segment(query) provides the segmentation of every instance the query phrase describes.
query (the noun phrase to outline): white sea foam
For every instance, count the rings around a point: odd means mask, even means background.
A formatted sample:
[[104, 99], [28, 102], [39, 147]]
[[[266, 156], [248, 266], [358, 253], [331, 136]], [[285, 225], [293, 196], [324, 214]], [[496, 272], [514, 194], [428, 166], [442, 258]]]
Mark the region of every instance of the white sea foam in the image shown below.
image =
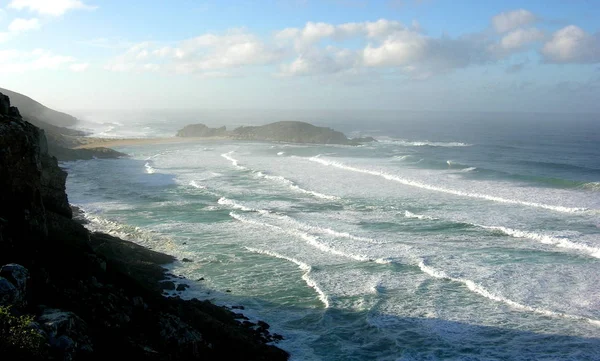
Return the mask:
[[347, 232], [341, 232], [328, 228], [301, 222], [289, 216], [275, 213], [269, 210], [250, 208], [233, 200], [223, 197], [218, 200], [218, 204], [226, 205], [239, 210], [250, 212], [255, 212], [275, 218], [279, 219], [292, 225], [296, 228], [306, 232], [321, 233], [330, 235], [334, 237], [350, 239], [356, 241], [374, 244], [381, 244], [384, 243], [370, 238], [353, 235]]
[[272, 251], [262, 250], [254, 248], [248, 247], [244, 247], [249, 251], [255, 253], [262, 254], [277, 258], [286, 260], [295, 264], [300, 268], [303, 272], [302, 278], [309, 287], [313, 288], [318, 295], [319, 300], [322, 302], [325, 308], [329, 308], [329, 301], [327, 296], [318, 285], [316, 282], [309, 277], [309, 273], [311, 272], [312, 268], [311, 266], [303, 262], [291, 257], [288, 257]]
[[286, 153], [282, 151], [280, 152], [278, 152], [277, 155], [280, 156], [284, 155]]
[[417, 214], [413, 213], [409, 211], [405, 211], [404, 216], [407, 218], [411, 218], [423, 220], [436, 220], [436, 218], [430, 216]]
[[234, 151], [230, 151], [230, 152], [222, 154], [220, 156], [230, 161], [234, 167], [235, 167], [241, 170], [246, 170], [249, 168], [240, 165], [237, 163], [239, 162], [230, 155], [234, 153]]
[[145, 165], [146, 173], [149, 174], [153, 174], [157, 171], [151, 166], [150, 162], [146, 162]]
[[319, 241], [318, 238], [305, 232], [295, 229], [285, 229], [281, 227], [249, 219], [233, 212], [230, 212], [230, 216], [238, 221], [260, 227], [272, 229], [276, 231], [300, 238], [313, 247], [322, 251], [323, 252], [362, 262], [372, 261], [370, 259], [361, 255], [357, 255], [340, 251], [325, 244]]
[[476, 170], [478, 168], [474, 167], [469, 167], [467, 168], [461, 169], [461, 172], [471, 172]]
[[588, 190], [596, 191], [600, 191], [600, 182], [590, 182], [582, 185], [581, 188]]
[[189, 184], [191, 186], [198, 189], [206, 189], [206, 186], [201, 185], [192, 180]]
[[233, 200], [223, 197], [222, 197], [217, 200], [218, 204], [228, 206], [232, 208], [248, 212], [256, 212], [262, 214], [266, 214], [271, 213], [267, 210], [257, 209], [245, 206], [236, 202]]
[[[251, 170], [254, 174], [259, 177], [265, 179], [278, 182], [287, 186], [291, 189], [298, 192], [311, 195], [317, 198], [329, 200], [338, 200], [341, 198], [334, 196], [328, 195], [314, 191], [305, 189], [300, 187], [290, 180], [284, 177], [280, 176], [275, 176], [263, 173], [262, 171]], [[239, 161], [234, 158], [230, 155], [234, 152], [233, 151], [220, 155], [228, 160], [237, 168], [243, 170], [250, 170], [248, 167], [243, 166], [239, 165]]]
[[516, 309], [544, 315], [544, 316], [566, 318], [576, 320], [585, 321], [600, 327], [600, 320], [593, 319], [582, 316], [575, 315], [559, 312], [543, 309], [519, 303], [492, 292], [471, 280], [457, 277], [453, 277], [440, 270], [438, 270], [428, 265], [426, 265], [424, 260], [420, 260], [418, 264], [419, 268], [425, 273], [435, 278], [442, 279], [464, 284], [469, 290], [491, 300], [509, 305], [511, 307]]
[[413, 155], [404, 155], [400, 156], [394, 156], [392, 157], [401, 161], [403, 161], [409, 158], [413, 157]]
[[409, 147], [431, 146], [434, 147], [468, 147], [473, 145], [471, 144], [459, 142], [442, 142], [420, 141], [412, 141], [393, 139], [378, 139], [379, 142], [386, 143], [391, 143]]
[[571, 241], [568, 238], [558, 237], [520, 230], [499, 226], [479, 226], [486, 229], [487, 229], [500, 231], [506, 235], [517, 238], [525, 238], [537, 241], [544, 244], [552, 245], [563, 248], [585, 252], [595, 258], [600, 258], [600, 248], [590, 246]]
[[339, 200], [339, 197], [335, 196], [328, 195], [314, 191], [309, 190], [302, 188], [297, 185], [292, 181], [284, 177], [280, 176], [275, 176], [264, 173], [260, 171], [253, 171], [258, 177], [277, 182], [283, 184], [287, 186], [291, 189], [298, 192], [302, 193], [309, 194], [317, 198], [329, 200]]
[[381, 177], [387, 180], [394, 181], [409, 186], [416, 187], [428, 190], [466, 197], [483, 199], [500, 203], [514, 204], [546, 209], [566, 213], [578, 213], [588, 211], [586, 208], [579, 208], [551, 205], [533, 202], [510, 199], [484, 194], [473, 193], [426, 184], [421, 182], [403, 178], [383, 172], [349, 166], [338, 162], [330, 161], [316, 156], [306, 159], [324, 165], [355, 172]]

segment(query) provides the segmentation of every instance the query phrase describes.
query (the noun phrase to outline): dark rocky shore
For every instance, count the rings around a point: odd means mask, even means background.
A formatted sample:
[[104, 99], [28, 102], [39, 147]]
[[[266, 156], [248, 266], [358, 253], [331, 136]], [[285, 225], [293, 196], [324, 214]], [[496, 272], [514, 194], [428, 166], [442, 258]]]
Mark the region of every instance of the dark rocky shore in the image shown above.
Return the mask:
[[51, 156], [44, 132], [21, 118], [17, 108], [11, 107], [8, 98], [0, 94], [0, 356], [8, 360], [104, 360], [109, 359], [156, 360], [287, 360], [287, 353], [269, 344], [280, 337], [269, 333], [266, 323], [238, 322], [243, 316], [205, 301], [163, 297], [160, 282], [166, 275], [162, 265], [172, 262], [172, 257], [105, 234], [91, 233], [75, 220], [65, 192], [66, 172], [59, 168], [55, 157]]

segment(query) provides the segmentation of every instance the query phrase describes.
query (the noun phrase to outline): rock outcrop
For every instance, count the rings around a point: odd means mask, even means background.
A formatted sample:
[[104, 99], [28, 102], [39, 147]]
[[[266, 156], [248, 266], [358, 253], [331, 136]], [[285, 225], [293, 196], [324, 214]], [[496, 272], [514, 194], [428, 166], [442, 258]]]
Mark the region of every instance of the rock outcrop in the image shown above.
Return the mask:
[[209, 128], [203, 124], [199, 124], [189, 125], [178, 131], [177, 136], [182, 137], [210, 137], [219, 136], [237, 140], [264, 141], [269, 141], [295, 143], [332, 144], [353, 145], [358, 142], [350, 140], [342, 133], [326, 127], [319, 127], [308, 123], [295, 121], [281, 121], [261, 126], [242, 126], [228, 132], [225, 127], [217, 128]]
[[[65, 189], [66, 173], [58, 167], [56, 159], [49, 154], [44, 132], [20, 118], [6, 97], [0, 96], [0, 265], [5, 265], [0, 270], [0, 349], [3, 358], [19, 360], [94, 360], [117, 359], [146, 360], [286, 360], [288, 353], [268, 344], [279, 338], [270, 335], [264, 326], [238, 322], [240, 316], [207, 301], [192, 300], [184, 301], [176, 297], [164, 298], [158, 282], [165, 278], [165, 269], [161, 266], [175, 259], [108, 235], [89, 232], [82, 224], [73, 220]], [[24, 315], [31, 315], [31, 321]]]
[[75, 125], [78, 121], [76, 118], [68, 114], [53, 110], [28, 97], [19, 93], [6, 89], [0, 88], [0, 92], [11, 99], [13, 105], [19, 109], [22, 116], [29, 120], [38, 121], [42, 121], [58, 127], [66, 127]]
[[183, 128], [177, 132], [176, 136], [181, 137], [221, 137], [227, 135], [226, 127], [225, 126], [218, 128], [210, 128], [203, 124], [194, 124], [192, 125], [188, 125]]

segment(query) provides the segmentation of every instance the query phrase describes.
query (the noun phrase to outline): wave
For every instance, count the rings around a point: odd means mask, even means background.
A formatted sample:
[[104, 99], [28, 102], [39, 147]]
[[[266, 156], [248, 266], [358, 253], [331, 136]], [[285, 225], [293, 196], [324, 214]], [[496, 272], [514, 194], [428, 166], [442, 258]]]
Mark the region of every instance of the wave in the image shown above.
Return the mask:
[[260, 171], [253, 171], [253, 173], [262, 178], [278, 182], [288, 186], [292, 190], [302, 193], [309, 194], [318, 198], [329, 200], [340, 200], [340, 197], [328, 195], [314, 191], [309, 190], [302, 188], [297, 185], [292, 181], [284, 177], [280, 176], [275, 176], [264, 173]]
[[297, 265], [303, 272], [302, 278], [309, 287], [313, 288], [318, 295], [319, 300], [322, 302], [325, 308], [329, 308], [329, 301], [327, 296], [318, 285], [316, 282], [309, 277], [312, 267], [305, 263], [295, 259], [295, 258], [285, 256], [275, 252], [265, 250], [261, 250], [249, 247], [244, 247], [249, 251], [255, 253], [262, 254], [289, 261]]
[[500, 226], [479, 226], [486, 229], [499, 231], [506, 235], [517, 238], [525, 238], [537, 241], [544, 244], [552, 245], [563, 248], [582, 251], [596, 258], [600, 258], [600, 248], [590, 246], [574, 242], [566, 238], [550, 236], [527, 231], [518, 230]]
[[284, 155], [286, 153], [282, 151], [280, 152], [278, 152], [277, 155], [280, 156]]
[[340, 251], [318, 241], [318, 237], [313, 236], [305, 232], [295, 229], [285, 229], [281, 227], [262, 222], [255, 221], [242, 216], [234, 212], [230, 212], [230, 216], [240, 222], [274, 230], [279, 232], [284, 233], [303, 239], [306, 243], [315, 248], [327, 253], [361, 262], [375, 261], [361, 255], [357, 255]]
[[208, 187], [201, 185], [198, 184], [194, 181], [192, 181], [188, 184], [191, 186], [198, 189], [205, 189]]
[[287, 186], [294, 191], [302, 193], [311, 195], [317, 198], [329, 200], [340, 200], [340, 197], [328, 195], [314, 191], [309, 190], [302, 188], [297, 185], [292, 181], [284, 177], [280, 176], [275, 176], [264, 173], [260, 171], [253, 170], [247, 167], [239, 165], [238, 161], [230, 155], [234, 152], [232, 150], [231, 152], [220, 155], [233, 163], [233, 165], [239, 169], [243, 170], [250, 171], [257, 176], [261, 178], [281, 183]]
[[584, 183], [582, 186], [581, 184], [581, 188], [588, 190], [596, 191], [600, 191], [600, 182], [590, 182], [588, 183]]
[[430, 216], [415, 214], [409, 211], [405, 211], [404, 215], [406, 218], [410, 218], [424, 220], [436, 220], [438, 219]]
[[453, 277], [440, 270], [437, 270], [430, 266], [425, 264], [425, 260], [420, 260], [418, 266], [423, 272], [437, 279], [443, 279], [463, 284], [471, 291], [491, 300], [506, 304], [516, 309], [535, 313], [551, 317], [557, 317], [570, 319], [589, 322], [600, 327], [600, 320], [593, 319], [582, 316], [575, 315], [538, 308], [531, 306], [522, 304], [499, 295], [495, 294], [487, 289], [471, 280], [457, 277]]
[[464, 172], [471, 172], [477, 170], [477, 168], [475, 167], [470, 167], [462, 169], [459, 171]]
[[525, 201], [504, 198], [485, 194], [473, 193], [452, 189], [431, 185], [417, 181], [403, 178], [383, 172], [364, 169], [346, 165], [342, 163], [325, 160], [325, 159], [315, 156], [306, 159], [320, 164], [350, 171], [377, 176], [387, 180], [394, 181], [409, 186], [416, 187], [428, 190], [466, 197], [482, 199], [500, 203], [513, 204], [545, 209], [566, 213], [579, 213], [589, 211], [585, 208], [579, 208], [551, 205], [540, 203]]
[[340, 238], [344, 238], [367, 243], [376, 244], [382, 244], [384, 243], [370, 238], [356, 236], [346, 232], [341, 232], [328, 228], [305, 223], [299, 221], [289, 216], [277, 214], [271, 211], [262, 209], [257, 209], [245, 206], [233, 200], [223, 197], [218, 200], [218, 204], [226, 205], [239, 210], [250, 212], [255, 212], [282, 220], [286, 222], [291, 223], [299, 229], [307, 232], [322, 233]]
[[234, 167], [235, 167], [241, 170], [248, 170], [248, 168], [243, 166], [239, 165], [237, 160], [230, 156], [234, 153], [234, 151], [230, 151], [230, 152], [222, 154], [220, 156], [230, 161]]
[[150, 162], [146, 162], [145, 165], [146, 173], [149, 174], [153, 174], [157, 171], [151, 166]]
[[411, 141], [395, 139], [378, 139], [379, 142], [383, 143], [398, 144], [403, 146], [412, 147], [430, 146], [433, 147], [468, 147], [474, 145], [466, 143], [458, 142], [443, 142], [421, 141]]

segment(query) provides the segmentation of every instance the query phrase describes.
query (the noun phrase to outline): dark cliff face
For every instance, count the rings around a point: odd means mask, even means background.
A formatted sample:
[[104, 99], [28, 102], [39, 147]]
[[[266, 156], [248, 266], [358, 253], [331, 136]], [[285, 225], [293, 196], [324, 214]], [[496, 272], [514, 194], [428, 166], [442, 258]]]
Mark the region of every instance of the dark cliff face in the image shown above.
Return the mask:
[[[28, 279], [25, 299], [20, 296], [19, 303], [10, 304], [12, 313], [33, 315], [37, 326], [27, 326], [42, 330], [46, 345], [42, 349], [19, 358], [6, 351], [4, 340], [0, 338], [0, 353], [8, 359], [104, 360], [110, 358], [144, 360], [217, 360], [225, 359], [252, 360], [287, 360], [287, 352], [266, 344], [274, 340], [266, 329], [251, 323], [240, 324], [232, 312], [205, 301], [166, 298], [161, 295], [159, 281], [164, 279], [166, 270], [160, 265], [172, 262], [174, 258], [107, 235], [90, 232], [73, 219], [65, 190], [66, 173], [58, 167], [56, 159], [48, 154], [48, 148], [44, 132], [19, 117], [16, 109], [10, 107], [9, 100], [0, 93], [0, 266], [10, 264], [6, 269], [20, 270]], [[12, 279], [2, 278], [0, 290], [0, 307], [6, 299], [15, 299], [2, 294]], [[0, 329], [0, 334], [11, 331]]]

